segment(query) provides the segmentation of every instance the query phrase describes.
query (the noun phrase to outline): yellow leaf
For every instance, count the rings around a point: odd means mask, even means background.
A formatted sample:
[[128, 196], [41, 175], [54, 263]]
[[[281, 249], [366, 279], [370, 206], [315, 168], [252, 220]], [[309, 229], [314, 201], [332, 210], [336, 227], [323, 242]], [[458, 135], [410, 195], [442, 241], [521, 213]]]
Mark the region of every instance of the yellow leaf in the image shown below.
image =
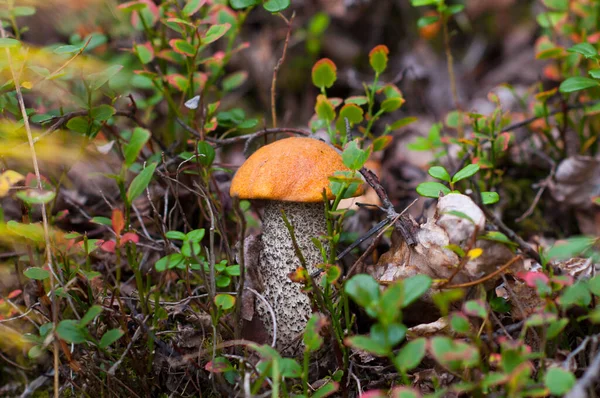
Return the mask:
[[26, 89], [30, 89], [34, 86], [33, 85], [30, 81], [25, 81], [21, 83], [21, 86]]
[[8, 170], [1, 174], [0, 175], [0, 197], [6, 196], [13, 185], [22, 180], [26, 177], [12, 170]]
[[467, 254], [469, 258], [473, 260], [474, 259], [478, 258], [483, 253], [483, 249], [479, 248], [474, 248], [476, 249], [471, 249]]

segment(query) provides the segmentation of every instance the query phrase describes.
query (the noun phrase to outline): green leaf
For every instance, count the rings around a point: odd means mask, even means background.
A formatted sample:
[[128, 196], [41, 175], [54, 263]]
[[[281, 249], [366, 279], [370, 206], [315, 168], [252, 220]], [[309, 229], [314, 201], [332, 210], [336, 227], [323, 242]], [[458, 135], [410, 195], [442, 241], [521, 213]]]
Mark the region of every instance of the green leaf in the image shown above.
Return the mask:
[[173, 253], [160, 259], [155, 263], [155, 267], [157, 271], [162, 272], [168, 269], [171, 269], [183, 263], [184, 259], [183, 255], [179, 253]]
[[559, 91], [562, 93], [569, 93], [589, 88], [596, 87], [600, 86], [600, 82], [596, 80], [585, 77], [578, 76], [576, 77], [571, 77], [562, 82], [559, 87]]
[[235, 303], [235, 299], [232, 295], [226, 294], [217, 294], [214, 299], [215, 304], [220, 308], [223, 310], [227, 310], [232, 308], [233, 307]]
[[222, 86], [224, 91], [230, 91], [234, 90], [239, 87], [247, 80], [248, 76], [248, 72], [244, 71], [240, 71], [229, 75], [223, 79]]
[[572, 285], [567, 287], [561, 295], [558, 300], [559, 304], [566, 309], [567, 309], [573, 306], [586, 307], [591, 303], [592, 297], [589, 289], [587, 285], [584, 281], [579, 281]]
[[72, 118], [67, 122], [66, 127], [71, 130], [75, 132], [79, 133], [86, 136], [90, 128], [90, 124], [88, 118], [83, 116], [78, 116], [73, 118]]
[[16, 17], [29, 16], [33, 15], [36, 13], [36, 9], [34, 7], [26, 6], [16, 6], [10, 10], [11, 14]]
[[201, 43], [204, 45], [211, 43], [217, 40], [223, 36], [228, 32], [231, 27], [231, 23], [224, 23], [226, 24], [213, 25], [208, 29], [205, 35], [202, 39]]
[[405, 117], [407, 118], [400, 119], [396, 121], [389, 126], [390, 130], [396, 130], [400, 128], [404, 127], [417, 121], [419, 119], [415, 117]]
[[155, 170], [157, 166], [157, 163], [152, 163], [143, 170], [135, 177], [131, 183], [127, 192], [127, 199], [128, 203], [132, 203], [136, 198], [142, 194], [149, 184], [151, 180]]
[[257, 5], [260, 2], [257, 0], [230, 0], [230, 4], [232, 8], [238, 10]]
[[102, 104], [93, 108], [92, 109], [90, 113], [92, 119], [102, 122], [106, 121], [112, 117], [116, 112], [115, 108], [111, 106], [106, 104]]
[[440, 166], [432, 166], [428, 171], [429, 175], [430, 175], [435, 178], [443, 181], [450, 182], [451, 178], [448, 172], [444, 167]]
[[445, 12], [446, 15], [454, 15], [463, 11], [466, 5], [462, 4], [449, 5]]
[[368, 103], [368, 98], [365, 96], [352, 96], [347, 98], [343, 101], [347, 104], [364, 105]]
[[545, 6], [551, 9], [561, 11], [568, 11], [569, 4], [569, 0], [542, 0]]
[[396, 321], [399, 317], [404, 299], [404, 284], [402, 280], [396, 282], [388, 287], [381, 295], [380, 303], [385, 303], [385, 305], [381, 305], [379, 309], [378, 319], [382, 324], [387, 325]]
[[121, 329], [117, 328], [109, 330], [102, 336], [102, 337], [99, 343], [99, 347], [103, 350], [121, 338], [124, 334], [124, 333]]
[[452, 340], [451, 338], [440, 336], [435, 336], [430, 341], [430, 351], [434, 358], [443, 366], [445, 366], [451, 369], [468, 368], [476, 366], [479, 362], [479, 352], [476, 347], [458, 340]]
[[106, 83], [114, 76], [122, 70], [123, 66], [119, 65], [114, 65], [109, 67], [105, 70], [101, 72], [92, 74], [89, 75], [88, 80], [90, 81], [91, 89], [96, 90], [98, 89]]
[[50, 191], [34, 189], [29, 189], [17, 192], [17, 197], [26, 203], [31, 205], [36, 204], [47, 204], [55, 198], [56, 194], [54, 191]]
[[442, 184], [437, 182], [425, 182], [417, 185], [416, 191], [422, 196], [434, 198], [439, 198], [440, 192], [445, 195], [449, 194], [451, 191], [449, 188]]
[[450, 317], [450, 324], [452, 328], [456, 333], [463, 334], [468, 334], [471, 329], [469, 320], [465, 314], [454, 312]]
[[133, 131], [130, 139], [124, 150], [125, 163], [128, 167], [132, 165], [136, 160], [140, 152], [149, 139], [151, 134], [148, 130], [140, 127], [136, 127]]
[[485, 192], [481, 192], [482, 204], [487, 205], [497, 203], [500, 199], [499, 194], [496, 192], [487, 191]]
[[372, 276], [364, 274], [360, 274], [354, 276], [347, 281], [346, 282], [344, 288], [345, 293], [351, 297], [357, 304], [365, 309], [370, 316], [375, 317], [377, 314], [377, 306], [380, 295], [379, 285]]
[[0, 38], [0, 48], [17, 48], [21, 46], [21, 42], [18, 40], [10, 38]]
[[137, 44], [139, 45], [135, 45], [135, 51], [142, 64], [147, 64], [153, 60], [154, 58], [154, 54], [152, 48], [142, 44]]
[[600, 69], [593, 69], [588, 71], [589, 75], [596, 79], [600, 79]]
[[544, 376], [544, 383], [552, 395], [562, 396], [571, 390], [574, 386], [576, 382], [576, 378], [570, 371], [557, 367], [553, 367], [548, 370]]
[[551, 259], [557, 259], [561, 260], [568, 259], [584, 254], [588, 250], [594, 245], [597, 238], [585, 236], [576, 236], [568, 239], [564, 242], [557, 243], [549, 250], [547, 255]]
[[56, 332], [60, 338], [64, 340], [68, 343], [72, 343], [77, 344], [83, 343], [87, 340], [84, 332], [82, 328], [78, 325], [77, 321], [73, 320], [63, 320], [57, 325]]
[[418, 338], [409, 342], [400, 350], [398, 354], [394, 359], [394, 363], [396, 367], [401, 369], [405, 372], [413, 369], [417, 367], [420, 363], [424, 357], [426, 352], [426, 346], [427, 340], [424, 338]]
[[216, 154], [214, 148], [210, 144], [205, 141], [199, 141], [197, 147], [199, 157], [197, 161], [205, 167], [210, 167], [215, 159]]
[[91, 222], [98, 224], [107, 226], [112, 227], [112, 221], [110, 218], [99, 216], [95, 216], [97, 217], [93, 217], [90, 221]]
[[23, 273], [27, 278], [37, 280], [43, 280], [48, 279], [50, 275], [49, 271], [36, 267], [30, 267], [23, 271]]
[[268, 0], [263, 4], [263, 8], [268, 11], [272, 13], [275, 13], [280, 12], [286, 9], [290, 6], [290, 0]]
[[191, 231], [187, 233], [187, 239], [194, 242], [199, 242], [204, 238], [205, 234], [205, 229], [197, 229]]
[[87, 325], [103, 311], [102, 307], [98, 305], [92, 305], [88, 310], [84, 316], [83, 316], [79, 322], [79, 326], [83, 327]]
[[388, 98], [383, 101], [381, 105], [381, 109], [385, 112], [390, 113], [400, 108], [405, 101], [403, 98], [393, 97], [395, 98]]
[[314, 352], [320, 349], [324, 341], [322, 336], [320, 334], [321, 329], [327, 324], [327, 319], [322, 315], [317, 313], [313, 313], [306, 325], [303, 337], [303, 341], [307, 352]]
[[174, 51], [178, 53], [189, 57], [193, 57], [196, 53], [196, 48], [192, 44], [185, 40], [181, 39], [173, 39], [169, 41], [169, 44]]
[[357, 139], [348, 143], [342, 154], [342, 159], [345, 166], [352, 170], [359, 170], [366, 162], [369, 158], [371, 152], [367, 150], [363, 150], [358, 147], [358, 139]]
[[586, 43], [579, 43], [573, 46], [566, 50], [569, 52], [577, 53], [583, 55], [585, 58], [590, 59], [595, 59], [599, 56], [597, 51], [594, 46], [589, 43], [585, 42]]
[[207, 0], [188, 0], [182, 11], [183, 14], [189, 17], [197, 12], [205, 2]]
[[417, 21], [417, 27], [419, 28], [423, 28], [430, 25], [435, 23], [438, 21], [440, 17], [436, 15], [432, 16], [428, 16], [420, 17]]
[[339, 383], [331, 381], [328, 382], [313, 393], [312, 392], [311, 398], [324, 398], [329, 396], [336, 392], [339, 388]]
[[313, 84], [317, 87], [322, 89], [325, 88], [329, 88], [333, 85], [337, 78], [337, 68], [335, 64], [329, 59], [325, 58], [316, 62], [312, 69], [311, 75]]
[[377, 341], [369, 336], [358, 335], [346, 338], [345, 343], [353, 348], [365, 351], [377, 356], [386, 356], [390, 353], [391, 349], [389, 347], [378, 341]]
[[225, 270], [226, 273], [231, 276], [240, 276], [241, 274], [241, 270], [240, 265], [236, 265], [227, 266]]
[[407, 331], [407, 327], [401, 324], [397, 323], [393, 323], [386, 326], [380, 323], [376, 323], [371, 327], [370, 332], [370, 338], [383, 346], [387, 346], [390, 350], [404, 339]]
[[411, 2], [412, 6], [417, 7], [421, 6], [434, 5], [440, 2], [438, 1], [440, 0], [411, 0]]
[[338, 131], [342, 132], [342, 136], [347, 133], [346, 128], [346, 119], [350, 127], [363, 121], [363, 109], [358, 106], [354, 104], [345, 104], [339, 111], [338, 119], [336, 123], [336, 127]]
[[329, 123], [334, 120], [335, 116], [335, 111], [333, 106], [329, 100], [323, 95], [318, 95], [315, 107], [315, 112], [319, 118]]
[[424, 294], [430, 288], [432, 281], [430, 277], [425, 275], [416, 275], [404, 280], [404, 300], [402, 304], [402, 308], [406, 308]]
[[477, 173], [481, 167], [477, 164], [469, 164], [460, 170], [453, 176], [452, 181], [454, 183], [470, 177]]
[[463, 305], [463, 310], [468, 316], [478, 317], [482, 319], [486, 319], [488, 315], [488, 312], [484, 302], [481, 300], [468, 300]]
[[371, 66], [376, 73], [378, 75], [384, 72], [387, 67], [389, 50], [386, 45], [378, 45], [372, 49], [369, 54], [369, 62]]
[[43, 226], [39, 223], [32, 223], [26, 224], [17, 222], [13, 220], [9, 220], [6, 224], [8, 230], [12, 233], [24, 238], [40, 243], [45, 241]]

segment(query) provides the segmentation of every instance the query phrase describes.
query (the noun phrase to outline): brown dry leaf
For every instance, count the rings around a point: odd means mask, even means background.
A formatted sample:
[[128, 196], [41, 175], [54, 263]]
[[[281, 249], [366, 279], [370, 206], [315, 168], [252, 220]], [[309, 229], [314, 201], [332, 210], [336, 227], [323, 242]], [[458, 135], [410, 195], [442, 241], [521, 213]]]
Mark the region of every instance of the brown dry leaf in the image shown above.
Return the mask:
[[558, 165], [555, 176], [555, 183], [550, 186], [550, 190], [554, 198], [561, 203], [571, 207], [577, 207], [578, 210], [589, 209], [593, 207], [592, 199], [596, 196], [600, 195], [600, 159], [587, 156], [573, 156], [564, 160]]
[[445, 334], [449, 329], [449, 323], [448, 318], [442, 317], [437, 320], [433, 322], [420, 324], [415, 326], [408, 329], [407, 334], [407, 340], [414, 339], [420, 337], [430, 337], [439, 334]]

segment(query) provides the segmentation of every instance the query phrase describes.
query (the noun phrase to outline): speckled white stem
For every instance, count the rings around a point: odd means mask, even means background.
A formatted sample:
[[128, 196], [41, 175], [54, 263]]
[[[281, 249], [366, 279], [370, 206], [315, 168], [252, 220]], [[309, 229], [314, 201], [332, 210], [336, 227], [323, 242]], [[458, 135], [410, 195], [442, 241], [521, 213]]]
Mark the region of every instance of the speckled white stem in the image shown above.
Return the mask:
[[[263, 295], [271, 305], [275, 314], [277, 325], [277, 349], [281, 351], [287, 347], [302, 333], [311, 314], [310, 300], [307, 295], [301, 292], [302, 284], [292, 282], [287, 276], [297, 269], [301, 264], [297, 257], [292, 244], [290, 234], [283, 221], [280, 209], [283, 209], [288, 219], [294, 227], [296, 240], [307, 263], [308, 272], [313, 273], [318, 269], [314, 266], [323, 262], [320, 251], [310, 239], [326, 234], [327, 230], [323, 203], [304, 203], [268, 201], [265, 206], [262, 237], [263, 243], [263, 249], [260, 258], [259, 271], [262, 278], [264, 289]], [[256, 304], [257, 311], [272, 338], [272, 323], [270, 314], [264, 304], [258, 300]], [[282, 352], [289, 355], [296, 355], [300, 353], [302, 348], [301, 340], [296, 340], [300, 342]]]

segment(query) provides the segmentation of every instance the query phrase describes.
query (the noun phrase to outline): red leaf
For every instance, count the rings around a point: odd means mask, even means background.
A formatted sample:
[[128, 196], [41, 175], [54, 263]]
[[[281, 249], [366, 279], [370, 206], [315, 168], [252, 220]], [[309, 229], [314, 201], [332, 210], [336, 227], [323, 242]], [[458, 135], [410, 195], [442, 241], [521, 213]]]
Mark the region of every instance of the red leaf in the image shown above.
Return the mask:
[[100, 248], [105, 251], [108, 252], [113, 253], [115, 252], [116, 242], [112, 240], [108, 241], [106, 241], [101, 244]]
[[524, 281], [530, 287], [536, 288], [536, 281], [539, 280], [546, 284], [547, 283], [549, 282], [549, 278], [544, 274], [545, 273], [528, 271], [529, 272], [520, 272], [516, 274], [516, 276]]
[[17, 289], [10, 292], [7, 297], [9, 299], [13, 299], [19, 296], [22, 292], [22, 290], [21, 289]]
[[130, 232], [128, 232], [122, 236], [120, 242], [121, 246], [125, 245], [128, 242], [138, 243], [139, 241], [139, 237], [137, 234]]
[[117, 236], [121, 236], [121, 232], [122, 232], [125, 226], [125, 222], [124, 220], [123, 213], [118, 209], [114, 209], [112, 213], [112, 226]]

